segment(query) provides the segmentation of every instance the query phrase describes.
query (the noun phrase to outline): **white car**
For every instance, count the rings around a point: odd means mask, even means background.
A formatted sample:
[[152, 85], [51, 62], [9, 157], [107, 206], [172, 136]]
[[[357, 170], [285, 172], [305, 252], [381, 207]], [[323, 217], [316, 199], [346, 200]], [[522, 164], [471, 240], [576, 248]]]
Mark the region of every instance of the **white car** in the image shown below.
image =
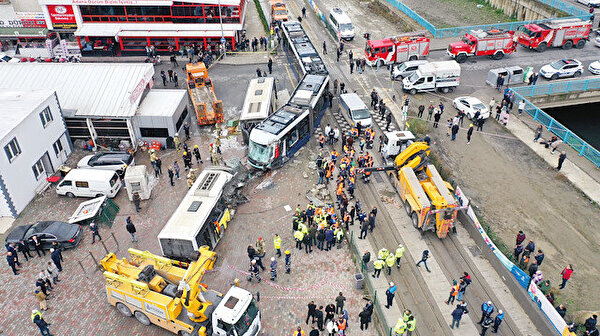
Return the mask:
[[596, 47], [600, 47], [600, 35], [596, 36], [595, 41], [594, 39], [594, 44]]
[[591, 73], [596, 75], [600, 75], [600, 61], [594, 61], [589, 65], [588, 69]]
[[417, 70], [419, 65], [424, 64], [429, 62], [426, 60], [417, 60], [413, 61], [407, 61], [393, 66], [392, 75], [393, 80], [400, 80], [411, 75]]
[[578, 0], [576, 1], [584, 5], [589, 7], [593, 7], [595, 8], [600, 7], [600, 0]]
[[20, 60], [19, 58], [15, 58], [7, 55], [3, 53], [1, 53], [0, 56], [0, 63], [4, 62], [11, 63], [16, 63], [20, 62]]
[[547, 79], [557, 79], [561, 77], [578, 77], [582, 75], [584, 70], [583, 66], [581, 62], [575, 59], [563, 59], [543, 66], [540, 70], [540, 74]]
[[490, 112], [487, 106], [481, 102], [478, 98], [467, 96], [463, 96], [454, 99], [452, 103], [455, 108], [459, 110], [464, 112], [469, 119], [473, 119], [475, 114], [479, 111], [482, 118], [486, 119], [490, 116]]

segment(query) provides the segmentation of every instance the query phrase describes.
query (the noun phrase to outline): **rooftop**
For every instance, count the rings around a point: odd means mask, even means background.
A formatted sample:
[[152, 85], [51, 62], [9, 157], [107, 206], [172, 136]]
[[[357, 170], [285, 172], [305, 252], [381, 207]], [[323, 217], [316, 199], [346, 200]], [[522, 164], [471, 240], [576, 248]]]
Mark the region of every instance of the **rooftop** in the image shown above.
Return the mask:
[[155, 89], [149, 91], [140, 105], [136, 114], [138, 116], [171, 116], [173, 112], [177, 109], [182, 99], [184, 99], [187, 92], [186, 90], [172, 90], [166, 89], [154, 90]]
[[0, 90], [0, 117], [0, 139], [2, 139], [42, 104], [55, 92], [51, 90]]
[[93, 117], [107, 117], [126, 118], [134, 115], [140, 102], [143, 91], [146, 86], [152, 79], [154, 72], [152, 64], [141, 63], [137, 64], [106, 63], [3, 63], [0, 66], [0, 88], [19, 90], [49, 90], [56, 91], [62, 109], [75, 111], [74, 116]]

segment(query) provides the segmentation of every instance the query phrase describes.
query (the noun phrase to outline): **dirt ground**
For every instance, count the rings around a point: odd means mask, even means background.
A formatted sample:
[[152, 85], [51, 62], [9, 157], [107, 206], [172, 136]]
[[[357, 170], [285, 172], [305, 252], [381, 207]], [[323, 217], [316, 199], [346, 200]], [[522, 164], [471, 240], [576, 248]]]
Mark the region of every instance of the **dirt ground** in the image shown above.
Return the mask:
[[[406, 0], [402, 2], [438, 28], [442, 28], [473, 25], [480, 24], [487, 24], [510, 21], [510, 18], [501, 11], [497, 11], [490, 6], [483, 0], [439, 0], [434, 3], [415, 0]], [[483, 4], [484, 8], [478, 8], [477, 4]]]
[[[569, 314], [579, 310], [599, 310], [600, 292], [589, 289], [596, 288], [600, 278], [600, 263], [598, 242], [600, 235], [595, 226], [600, 210], [594, 205], [578, 190], [569, 184], [564, 176], [548, 165], [524, 144], [505, 131], [499, 124], [491, 120], [485, 124], [485, 132], [498, 136], [475, 134], [471, 144], [466, 145], [466, 129], [460, 131], [456, 142], [452, 142], [445, 134], [445, 126], [431, 131], [435, 142], [434, 149], [453, 172], [453, 178], [471, 200], [481, 216], [500, 236], [509, 248], [513, 248], [516, 233], [522, 229], [536, 244], [536, 248], [542, 249], [546, 256], [540, 268], [545, 278], [551, 280], [553, 287], [558, 287], [561, 280], [560, 271], [571, 262], [575, 271], [565, 290], [561, 291], [558, 301], [568, 304]], [[453, 114], [454, 110], [450, 107], [449, 112]]]

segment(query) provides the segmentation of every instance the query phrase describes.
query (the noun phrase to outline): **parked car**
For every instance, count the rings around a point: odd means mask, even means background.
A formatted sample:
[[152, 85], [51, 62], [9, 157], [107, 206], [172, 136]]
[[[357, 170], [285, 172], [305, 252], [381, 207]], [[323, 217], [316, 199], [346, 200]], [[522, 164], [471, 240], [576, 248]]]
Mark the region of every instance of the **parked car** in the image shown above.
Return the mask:
[[9, 63], [16, 63], [20, 62], [20, 60], [19, 58], [15, 58], [7, 55], [3, 53], [0, 53], [0, 63], [6, 62]]
[[131, 154], [124, 152], [103, 152], [90, 155], [86, 156], [79, 161], [77, 165], [78, 168], [88, 168], [108, 170], [116, 171], [121, 176], [125, 170], [126, 166], [134, 165], [134, 158]]
[[417, 70], [419, 65], [427, 63], [429, 62], [426, 60], [417, 60], [413, 61], [409, 61], [403, 62], [394, 66], [392, 72], [392, 78], [395, 80], [400, 80], [411, 75]]
[[540, 70], [540, 74], [545, 78], [554, 80], [563, 77], [577, 77], [581, 76], [584, 70], [583, 66], [581, 62], [575, 59], [563, 59], [543, 66]]
[[487, 106], [481, 102], [478, 98], [467, 96], [461, 96], [463, 97], [458, 97], [454, 99], [452, 103], [455, 108], [459, 110], [464, 112], [469, 119], [473, 119], [477, 111], [480, 111], [480, 116], [485, 119], [486, 119], [490, 116], [490, 112]]
[[600, 7], [600, 0], [578, 0], [576, 1], [586, 6], [591, 7], [597, 8]]
[[595, 39], [594, 40], [594, 44], [596, 47], [600, 47], [600, 35], [597, 35]]
[[36, 235], [41, 243], [42, 244], [42, 248], [47, 250], [51, 248], [53, 242], [58, 242], [61, 248], [71, 248], [77, 246], [81, 240], [82, 236], [82, 230], [79, 225], [56, 221], [41, 221], [34, 224], [19, 226], [15, 228], [9, 233], [5, 239], [6, 243], [15, 243], [24, 240], [29, 240], [32, 236]]
[[56, 187], [57, 194], [67, 196], [71, 198], [76, 197], [97, 197], [106, 196], [110, 198], [114, 198], [122, 186], [122, 181], [117, 172], [109, 170], [97, 169], [90, 169], [78, 168], [70, 171]]
[[596, 75], [600, 75], [600, 59], [599, 61], [595, 61], [591, 63], [588, 67], [588, 69], [591, 73]]

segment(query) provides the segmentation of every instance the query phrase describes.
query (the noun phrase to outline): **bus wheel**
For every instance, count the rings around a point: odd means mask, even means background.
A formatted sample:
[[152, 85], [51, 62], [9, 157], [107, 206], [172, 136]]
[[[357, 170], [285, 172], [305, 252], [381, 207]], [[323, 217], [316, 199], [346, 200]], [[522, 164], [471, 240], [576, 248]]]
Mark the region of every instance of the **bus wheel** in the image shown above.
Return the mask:
[[414, 211], [411, 216], [411, 219], [414, 227], [417, 228], [418, 228], [418, 217], [416, 213]]
[[142, 324], [146, 326], [148, 326], [152, 323], [151, 322], [147, 316], [143, 313], [139, 311], [135, 311], [134, 315], [137, 320]]
[[116, 305], [117, 310], [123, 315], [127, 317], [131, 317], [133, 315], [129, 308], [127, 306], [120, 302], [119, 301]]

